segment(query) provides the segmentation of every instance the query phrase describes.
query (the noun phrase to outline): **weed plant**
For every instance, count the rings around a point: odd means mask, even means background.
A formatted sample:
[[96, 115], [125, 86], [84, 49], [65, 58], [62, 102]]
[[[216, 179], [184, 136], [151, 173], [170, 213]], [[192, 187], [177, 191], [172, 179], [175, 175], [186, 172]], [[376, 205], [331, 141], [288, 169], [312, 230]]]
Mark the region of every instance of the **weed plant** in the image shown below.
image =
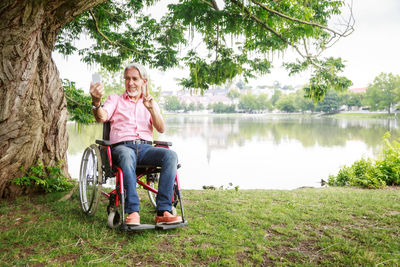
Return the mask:
[[45, 166], [39, 159], [36, 164], [26, 168], [23, 166], [19, 169], [25, 173], [25, 176], [18, 177], [13, 179], [12, 182], [20, 186], [27, 188], [31, 187], [35, 187], [40, 189], [47, 193], [54, 192], [58, 192], [65, 191], [70, 189], [74, 186], [63, 173], [61, 166], [61, 162], [57, 162], [57, 166], [53, 167], [49, 166]]

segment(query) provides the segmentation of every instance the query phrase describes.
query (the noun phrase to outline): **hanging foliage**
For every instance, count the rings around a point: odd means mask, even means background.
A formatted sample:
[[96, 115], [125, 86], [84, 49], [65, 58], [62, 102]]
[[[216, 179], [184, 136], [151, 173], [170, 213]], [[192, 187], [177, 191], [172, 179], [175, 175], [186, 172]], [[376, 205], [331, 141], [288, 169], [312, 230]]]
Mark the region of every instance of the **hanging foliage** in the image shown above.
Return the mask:
[[67, 102], [67, 106], [70, 118], [69, 119], [77, 122], [81, 124], [86, 124], [90, 123], [95, 122], [94, 116], [92, 114], [92, 100], [90, 95], [84, 93], [84, 91], [75, 87], [75, 82], [70, 81], [64, 78], [63, 83], [64, 92]]
[[[186, 88], [203, 91], [208, 89], [211, 85], [219, 85], [240, 75], [245, 79], [268, 73], [272, 65], [271, 55], [282, 54], [289, 48], [297, 52], [298, 57], [295, 62], [290, 62], [285, 65], [291, 75], [311, 69], [312, 74], [308, 87], [308, 96], [318, 101], [322, 99], [328, 89], [344, 90], [352, 84], [349, 80], [339, 75], [344, 66], [341, 59], [323, 58], [322, 53], [341, 38], [349, 35], [353, 30], [354, 21], [351, 11], [351, 6], [347, 6], [345, 0], [251, 0], [247, 1], [235, 0], [224, 1], [206, 0], [179, 1], [168, 5], [168, 9], [162, 18], [152, 17], [152, 6], [159, 1], [113, 1], [109, 0], [82, 14], [64, 28], [59, 36], [55, 49], [67, 55], [76, 52], [81, 55], [83, 61], [90, 64], [99, 63], [106, 69], [116, 71], [127, 60], [140, 62], [150, 67], [165, 70], [170, 67], [185, 66], [189, 71], [189, 76], [180, 78], [180, 84]], [[74, 40], [78, 39], [83, 33], [94, 41], [90, 47], [80, 48], [74, 46]], [[338, 21], [339, 15], [348, 8], [347, 21]], [[336, 21], [332, 27], [328, 26], [328, 21]]]

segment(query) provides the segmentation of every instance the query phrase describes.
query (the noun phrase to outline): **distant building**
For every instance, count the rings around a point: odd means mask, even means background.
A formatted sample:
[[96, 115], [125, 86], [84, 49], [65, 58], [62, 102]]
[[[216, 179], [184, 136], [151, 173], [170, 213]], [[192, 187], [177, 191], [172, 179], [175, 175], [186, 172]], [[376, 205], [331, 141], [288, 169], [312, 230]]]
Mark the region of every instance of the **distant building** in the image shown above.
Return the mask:
[[165, 103], [165, 99], [170, 96], [176, 96], [180, 103], [184, 103], [186, 105], [194, 104], [197, 105], [201, 105], [205, 108], [209, 107], [209, 105], [220, 102], [226, 105], [238, 105], [240, 97], [233, 99], [229, 98], [228, 95], [229, 91], [233, 88], [237, 90], [240, 95], [245, 95], [250, 93], [256, 95], [265, 94], [270, 98], [275, 92], [275, 90], [280, 90], [284, 94], [294, 93], [297, 90], [301, 89], [303, 86], [294, 86], [296, 87], [288, 86], [284, 91], [278, 88], [276, 89], [271, 86], [259, 86], [255, 88], [248, 86], [241, 89], [232, 85], [223, 88], [219, 87], [212, 87], [204, 91], [202, 96], [200, 90], [196, 90], [192, 91], [188, 90], [170, 91], [161, 91], [160, 101], [161, 107]]
[[355, 93], [365, 93], [367, 88], [366, 87], [364, 88], [350, 88], [349, 91]]

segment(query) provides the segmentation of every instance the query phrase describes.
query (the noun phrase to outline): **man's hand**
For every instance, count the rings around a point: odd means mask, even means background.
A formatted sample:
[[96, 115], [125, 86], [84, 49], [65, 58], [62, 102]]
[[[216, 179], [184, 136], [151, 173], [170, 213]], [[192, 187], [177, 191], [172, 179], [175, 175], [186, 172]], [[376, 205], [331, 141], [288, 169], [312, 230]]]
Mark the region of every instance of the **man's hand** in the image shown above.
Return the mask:
[[152, 117], [153, 123], [153, 125], [159, 133], [163, 133], [165, 130], [165, 124], [160, 112], [158, 105], [153, 99], [153, 97], [149, 94], [147, 86], [146, 87], [143, 91], [142, 96], [144, 106], [145, 106], [150, 113]]
[[147, 84], [142, 94], [143, 102], [144, 106], [150, 111], [153, 110], [154, 106], [153, 96], [149, 95]]
[[100, 105], [102, 97], [104, 93], [104, 88], [103, 84], [99, 82], [95, 84], [94, 85], [91, 81], [89, 92], [92, 98], [92, 102], [94, 106], [99, 107], [97, 108], [92, 110], [93, 113], [97, 122], [103, 123], [107, 121], [108, 115], [107, 111], [101, 108]]
[[95, 106], [99, 106], [103, 95], [104, 93], [104, 88], [103, 84], [99, 82], [95, 84], [94, 85], [91, 81], [90, 88], [89, 92], [92, 98], [92, 101]]

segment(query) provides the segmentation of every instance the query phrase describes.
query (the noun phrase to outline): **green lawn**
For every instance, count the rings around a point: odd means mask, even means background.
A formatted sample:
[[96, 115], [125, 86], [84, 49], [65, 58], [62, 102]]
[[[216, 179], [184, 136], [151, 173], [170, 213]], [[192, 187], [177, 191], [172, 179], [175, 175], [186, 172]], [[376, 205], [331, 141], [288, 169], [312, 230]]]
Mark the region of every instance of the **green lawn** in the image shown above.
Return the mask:
[[397, 115], [392, 113], [390, 114], [386, 113], [366, 112], [359, 113], [355, 112], [341, 112], [335, 114], [329, 115], [326, 116], [337, 118], [347, 118], [352, 119], [350, 118], [359, 119], [365, 119], [363, 118], [369, 119], [367, 118], [374, 119], [397, 119]]
[[[275, 190], [238, 190], [213, 191], [183, 190], [185, 211], [190, 226], [169, 231], [151, 230], [139, 232], [123, 232], [106, 228], [106, 201], [102, 201], [97, 213], [94, 217], [87, 217], [81, 213], [78, 194], [66, 202], [55, 201], [61, 194], [50, 194], [46, 196], [19, 198], [15, 201], [2, 201], [0, 207], [0, 262], [5, 265], [27, 265], [31, 266], [50, 265], [80, 265], [177, 266], [309, 266], [317, 265], [354, 266], [400, 266], [400, 188], [389, 188], [378, 190], [368, 190], [345, 188], [319, 188], [321, 189]], [[153, 223], [154, 213], [145, 194], [141, 191], [142, 205], [141, 217], [143, 223]]]

